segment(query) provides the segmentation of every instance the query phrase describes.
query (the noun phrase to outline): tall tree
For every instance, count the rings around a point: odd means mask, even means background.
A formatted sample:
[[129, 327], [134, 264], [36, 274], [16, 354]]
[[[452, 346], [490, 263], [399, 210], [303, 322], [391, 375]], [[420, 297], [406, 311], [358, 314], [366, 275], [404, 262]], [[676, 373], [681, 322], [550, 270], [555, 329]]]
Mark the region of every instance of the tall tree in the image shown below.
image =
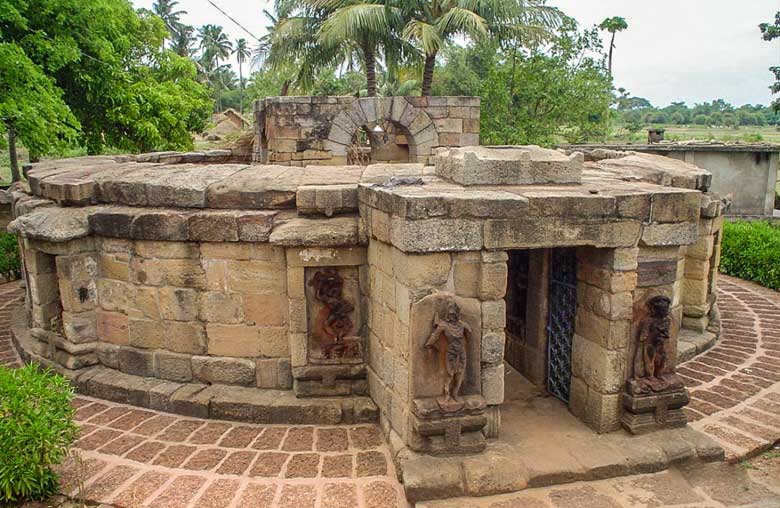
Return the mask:
[[605, 30], [612, 34], [608, 53], [608, 71], [610, 76], [612, 76], [613, 62], [613, 52], [616, 47], [615, 42], [616, 33], [627, 29], [628, 27], [627, 21], [622, 17], [615, 16], [615, 17], [606, 18], [599, 26], [600, 30]]
[[376, 67], [381, 48], [385, 48], [386, 58], [390, 59], [398, 52], [392, 51], [400, 47], [398, 34], [403, 22], [401, 10], [384, 2], [355, 4], [354, 0], [310, 0], [314, 6], [325, 5], [336, 8], [321, 26], [319, 33], [319, 42], [327, 47], [335, 47], [346, 44], [355, 46], [360, 52], [366, 77], [367, 95], [372, 97], [377, 95], [377, 84]]
[[244, 99], [244, 91], [245, 85], [243, 77], [243, 64], [250, 58], [252, 53], [245, 38], [239, 38], [236, 42], [235, 46], [233, 50], [239, 69], [239, 85], [241, 93], [240, 94], [240, 111], [243, 115]]
[[221, 90], [224, 86], [219, 79], [220, 75], [217, 71], [220, 66], [220, 60], [226, 60], [230, 55], [232, 51], [232, 44], [221, 26], [210, 24], [202, 26], [198, 31], [200, 41], [200, 49], [202, 50], [201, 63], [205, 70], [207, 75], [217, 77], [210, 80], [216, 94], [216, 107], [218, 112], [222, 112], [221, 95]]
[[[772, 41], [780, 37], [780, 12], [776, 12], [774, 23], [763, 23], [759, 25], [759, 28], [765, 41]], [[769, 68], [775, 77], [775, 81], [770, 88], [772, 94], [776, 94], [780, 93], [780, 66], [773, 66]], [[771, 105], [776, 113], [780, 112], [780, 99], [775, 99]]]
[[152, 7], [152, 12], [163, 20], [169, 33], [169, 38], [173, 39], [180, 25], [180, 17], [188, 12], [181, 10], [176, 10], [179, 3], [177, 0], [157, 0]]
[[172, 34], [170, 47], [174, 52], [180, 56], [190, 58], [193, 53], [193, 47], [196, 41], [194, 34], [194, 27], [180, 23], [176, 27], [174, 33]]
[[[195, 69], [191, 62], [161, 48], [167, 32], [162, 20], [148, 11], [135, 11], [127, 0], [0, 0], [0, 29], [2, 41], [18, 46], [32, 63], [50, 80], [77, 121], [72, 124], [77, 129], [80, 123], [80, 140], [90, 154], [100, 153], [106, 144], [128, 150], [171, 149], [186, 149], [192, 146], [191, 132], [201, 130], [207, 117], [209, 104], [206, 90], [195, 81]], [[34, 156], [42, 156], [47, 154], [33, 145]], [[3, 77], [11, 64], [0, 66]], [[44, 122], [48, 120], [44, 113], [34, 121]], [[27, 145], [21, 129], [17, 129], [21, 141]]]
[[401, 0], [403, 16], [406, 21], [403, 33], [404, 38], [419, 45], [425, 56], [422, 85], [422, 96], [431, 95], [437, 56], [443, 45], [458, 36], [478, 40], [492, 36], [500, 42], [511, 39], [521, 39], [524, 35], [530, 39], [549, 38], [553, 29], [558, 27], [564, 18], [563, 14], [556, 8], [545, 5], [546, 0], [483, 0], [476, 2], [467, 2], [452, 0]]

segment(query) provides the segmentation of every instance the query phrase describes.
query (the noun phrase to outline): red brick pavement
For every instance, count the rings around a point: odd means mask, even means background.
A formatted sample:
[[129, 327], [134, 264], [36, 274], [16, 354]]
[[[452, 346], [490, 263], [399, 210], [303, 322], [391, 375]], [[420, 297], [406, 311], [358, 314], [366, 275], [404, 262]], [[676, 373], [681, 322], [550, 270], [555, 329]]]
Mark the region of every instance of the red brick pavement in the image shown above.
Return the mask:
[[724, 447], [728, 460], [735, 461], [755, 454], [769, 447], [780, 439], [780, 294], [739, 279], [720, 275], [719, 284], [719, 302], [722, 324], [722, 336], [714, 348], [679, 366], [678, 371], [690, 390], [691, 402], [686, 410], [693, 427], [710, 435]]
[[[378, 428], [372, 425], [331, 427], [251, 425], [186, 418], [78, 396], [74, 403], [81, 433], [74, 455], [62, 468], [63, 491], [90, 501], [122, 507], [184, 508], [304, 507], [329, 508], [406, 506], [406, 502], [387, 447]], [[727, 458], [735, 461], [758, 452], [780, 439], [780, 295], [745, 281], [721, 276], [719, 293], [723, 332], [720, 342], [707, 352], [678, 367], [691, 393], [691, 405], [686, 409], [692, 426], [710, 435], [727, 449]], [[19, 312], [24, 293], [17, 282], [0, 286], [0, 364], [19, 365], [19, 359], [11, 344], [8, 320], [12, 312]]]

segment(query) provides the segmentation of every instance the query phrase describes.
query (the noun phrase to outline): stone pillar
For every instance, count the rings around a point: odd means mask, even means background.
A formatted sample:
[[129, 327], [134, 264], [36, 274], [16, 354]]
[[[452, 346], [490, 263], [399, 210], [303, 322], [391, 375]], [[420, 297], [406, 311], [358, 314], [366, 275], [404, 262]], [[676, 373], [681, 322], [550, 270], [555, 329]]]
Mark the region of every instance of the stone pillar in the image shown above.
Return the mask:
[[572, 376], [570, 405], [571, 411], [599, 433], [612, 431], [619, 428], [621, 411], [620, 398], [625, 380], [629, 351], [633, 299], [632, 295], [637, 283], [637, 249], [605, 249], [579, 248], [578, 253], [578, 305], [572, 355]]
[[547, 335], [549, 278], [550, 274], [550, 249], [536, 249], [529, 252], [529, 281], [528, 288], [526, 340], [523, 350], [523, 374], [530, 381], [538, 386], [545, 387], [547, 379]]

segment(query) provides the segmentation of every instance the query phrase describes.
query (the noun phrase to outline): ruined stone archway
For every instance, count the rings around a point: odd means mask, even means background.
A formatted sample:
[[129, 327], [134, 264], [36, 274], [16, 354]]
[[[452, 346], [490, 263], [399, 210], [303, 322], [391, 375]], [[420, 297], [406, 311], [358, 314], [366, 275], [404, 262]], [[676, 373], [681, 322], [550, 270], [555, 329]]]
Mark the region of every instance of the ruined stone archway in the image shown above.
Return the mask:
[[390, 98], [362, 98], [345, 105], [332, 121], [325, 146], [336, 157], [348, 157], [350, 148], [353, 144], [355, 133], [364, 128], [370, 132], [377, 126], [388, 124], [396, 126], [406, 138], [406, 146], [408, 146], [408, 160], [398, 162], [426, 162], [435, 147], [441, 146], [438, 131], [434, 122], [424, 108], [415, 106], [405, 97], [394, 97]]

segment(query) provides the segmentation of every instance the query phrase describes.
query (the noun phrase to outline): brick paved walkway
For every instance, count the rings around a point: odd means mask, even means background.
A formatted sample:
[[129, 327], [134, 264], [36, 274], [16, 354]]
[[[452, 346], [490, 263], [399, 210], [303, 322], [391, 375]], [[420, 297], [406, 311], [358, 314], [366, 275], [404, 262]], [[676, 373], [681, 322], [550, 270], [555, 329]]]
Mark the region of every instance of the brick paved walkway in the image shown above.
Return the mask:
[[678, 370], [690, 390], [691, 402], [686, 410], [693, 427], [710, 435], [725, 448], [728, 460], [737, 461], [767, 448], [780, 439], [780, 294], [739, 279], [723, 276], [719, 280], [719, 298], [722, 321], [722, 335], [717, 345], [707, 352], [680, 366]]
[[[338, 507], [404, 507], [406, 502], [387, 447], [376, 425], [328, 427], [251, 425], [186, 418], [78, 396], [74, 402], [82, 432], [73, 457], [62, 468], [64, 492], [115, 506], [160, 508], [255, 507], [333, 508]], [[723, 276], [719, 285], [723, 331], [722, 340], [711, 350], [678, 368], [691, 392], [691, 403], [687, 410], [691, 424], [721, 442], [732, 461], [754, 454], [780, 439], [780, 295], [747, 282]], [[18, 365], [19, 359], [11, 345], [8, 319], [12, 312], [19, 312], [24, 293], [17, 283], [0, 285], [0, 364]]]

